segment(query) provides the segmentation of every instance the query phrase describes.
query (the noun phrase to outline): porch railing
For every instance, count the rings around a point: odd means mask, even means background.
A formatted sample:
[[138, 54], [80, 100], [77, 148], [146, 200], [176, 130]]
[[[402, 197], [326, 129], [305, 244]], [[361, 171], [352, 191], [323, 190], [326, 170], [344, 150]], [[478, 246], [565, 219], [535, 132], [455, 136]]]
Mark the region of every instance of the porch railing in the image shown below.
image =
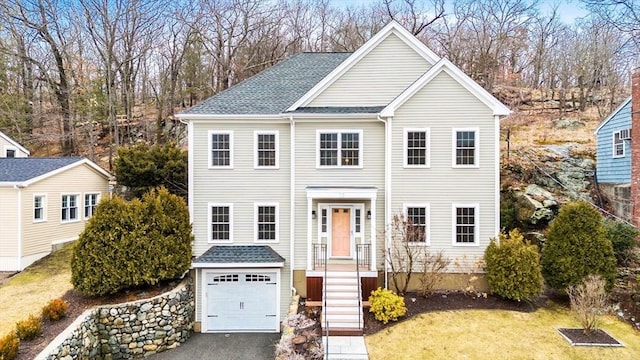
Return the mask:
[[327, 257], [327, 245], [325, 244], [313, 244], [313, 259], [314, 270], [318, 268], [319, 267], [325, 267], [326, 269]]
[[367, 269], [370, 269], [371, 261], [371, 244], [356, 244], [356, 257], [358, 270], [361, 266]]

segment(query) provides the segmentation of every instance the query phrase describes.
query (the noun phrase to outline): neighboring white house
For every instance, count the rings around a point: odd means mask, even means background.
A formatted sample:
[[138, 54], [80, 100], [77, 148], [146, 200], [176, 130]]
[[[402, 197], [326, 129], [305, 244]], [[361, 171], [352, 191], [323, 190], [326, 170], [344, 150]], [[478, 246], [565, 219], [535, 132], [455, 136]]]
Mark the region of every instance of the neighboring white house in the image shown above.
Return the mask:
[[195, 239], [193, 267], [196, 275], [196, 328], [203, 332], [242, 331], [279, 331], [279, 321], [285, 316], [292, 294], [296, 292], [313, 301], [327, 300], [323, 312], [331, 329], [357, 330], [362, 327], [361, 293], [366, 301], [370, 290], [386, 283], [385, 249], [392, 247], [388, 230], [393, 214], [402, 214], [425, 233], [410, 245], [443, 252], [453, 262], [447, 271], [455, 275], [473, 270], [465, 266], [482, 257], [489, 240], [499, 232], [499, 119], [511, 111], [446, 59], [440, 58], [395, 21], [386, 26], [354, 53], [300, 53], [212, 97], [177, 116], [189, 126], [189, 206]]
[[26, 157], [30, 155], [29, 151], [11, 138], [7, 135], [0, 131], [0, 158]]
[[97, 165], [85, 158], [75, 157], [53, 158], [14, 157], [16, 158], [0, 158], [0, 213], [2, 217], [0, 224], [0, 271], [21, 271], [37, 260], [51, 253], [54, 246], [75, 240], [84, 228], [87, 221], [92, 215], [101, 197], [108, 195], [108, 184], [112, 176]]

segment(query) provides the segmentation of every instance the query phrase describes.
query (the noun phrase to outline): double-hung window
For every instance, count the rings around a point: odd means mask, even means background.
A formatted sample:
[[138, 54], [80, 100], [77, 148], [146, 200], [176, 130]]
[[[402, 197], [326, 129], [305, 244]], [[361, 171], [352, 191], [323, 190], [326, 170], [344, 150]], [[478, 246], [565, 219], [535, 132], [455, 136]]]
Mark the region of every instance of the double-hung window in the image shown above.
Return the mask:
[[230, 204], [217, 204], [209, 203], [209, 224], [210, 242], [232, 242], [233, 238], [232, 226], [233, 222], [233, 206]]
[[479, 167], [479, 153], [478, 138], [479, 130], [476, 128], [466, 128], [462, 129], [453, 129], [453, 167]]
[[33, 217], [33, 221], [36, 222], [46, 221], [46, 196], [44, 195], [34, 195], [33, 209], [34, 209]]
[[620, 157], [624, 157], [625, 155], [625, 146], [624, 139], [621, 133], [621, 131], [616, 131], [613, 135], [613, 157], [615, 158]]
[[277, 203], [261, 204], [255, 204], [255, 238], [256, 242], [276, 242], [279, 240], [278, 231], [278, 217], [279, 207]]
[[317, 167], [362, 167], [362, 130], [318, 130], [317, 137]]
[[79, 219], [78, 214], [78, 195], [62, 195], [61, 200], [61, 218], [62, 222], [67, 222], [74, 221]]
[[209, 137], [209, 168], [233, 168], [233, 131], [209, 131], [208, 135]]
[[429, 130], [425, 128], [423, 129], [404, 129], [404, 167], [429, 167]]
[[87, 219], [91, 217], [95, 212], [95, 210], [97, 206], [99, 198], [99, 194], [97, 193], [89, 193], [84, 195], [84, 215], [85, 219]]
[[429, 208], [428, 204], [405, 204], [405, 214], [406, 226], [404, 230], [406, 234], [406, 242], [415, 243], [429, 244], [428, 231], [428, 226]]
[[254, 146], [255, 150], [254, 159], [254, 168], [277, 169], [279, 165], [278, 156], [279, 158], [279, 146], [278, 142], [279, 135], [278, 131], [256, 131], [254, 134]]
[[454, 245], [478, 245], [478, 227], [479, 223], [478, 219], [479, 213], [479, 206], [476, 204], [453, 204], [454, 241], [453, 242]]

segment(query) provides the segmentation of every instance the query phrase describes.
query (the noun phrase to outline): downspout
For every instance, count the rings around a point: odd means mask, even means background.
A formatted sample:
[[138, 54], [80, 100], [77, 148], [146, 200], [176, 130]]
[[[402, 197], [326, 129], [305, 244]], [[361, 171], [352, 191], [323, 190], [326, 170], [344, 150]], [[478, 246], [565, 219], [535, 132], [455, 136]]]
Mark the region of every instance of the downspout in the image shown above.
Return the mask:
[[292, 115], [289, 116], [290, 126], [290, 222], [290, 257], [290, 284], [293, 297], [297, 292], [294, 286], [293, 279], [295, 245], [294, 247], [295, 239], [295, 197], [296, 193], [295, 188], [296, 184], [295, 179], [295, 122]]
[[378, 114], [376, 119], [384, 123], [385, 127], [385, 172], [384, 177], [385, 197], [384, 205], [385, 209], [384, 213], [385, 217], [384, 224], [385, 233], [384, 258], [384, 287], [388, 289], [388, 281], [387, 260], [390, 243], [390, 236], [389, 229], [387, 225], [390, 220], [391, 212], [391, 188], [390, 190], [391, 182], [391, 153], [390, 136], [391, 128], [390, 117], [386, 120], [381, 118], [379, 114]]
[[21, 186], [16, 184], [13, 188], [17, 190], [18, 200], [17, 225], [18, 225], [17, 229], [18, 251], [18, 271], [23, 271], [22, 264], [22, 230], [23, 226], [22, 201], [22, 197]]

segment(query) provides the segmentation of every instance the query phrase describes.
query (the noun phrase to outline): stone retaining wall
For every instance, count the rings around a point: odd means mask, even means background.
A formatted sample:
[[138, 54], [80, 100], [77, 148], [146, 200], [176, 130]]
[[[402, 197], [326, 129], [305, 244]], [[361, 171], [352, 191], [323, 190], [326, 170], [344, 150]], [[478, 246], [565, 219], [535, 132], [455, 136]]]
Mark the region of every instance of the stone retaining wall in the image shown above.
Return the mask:
[[36, 357], [37, 360], [56, 360], [87, 359], [109, 360], [137, 358], [177, 347], [189, 337], [192, 330], [195, 305], [191, 281], [186, 280], [173, 290], [153, 298], [120, 304], [100, 306], [86, 311], [77, 319]]

